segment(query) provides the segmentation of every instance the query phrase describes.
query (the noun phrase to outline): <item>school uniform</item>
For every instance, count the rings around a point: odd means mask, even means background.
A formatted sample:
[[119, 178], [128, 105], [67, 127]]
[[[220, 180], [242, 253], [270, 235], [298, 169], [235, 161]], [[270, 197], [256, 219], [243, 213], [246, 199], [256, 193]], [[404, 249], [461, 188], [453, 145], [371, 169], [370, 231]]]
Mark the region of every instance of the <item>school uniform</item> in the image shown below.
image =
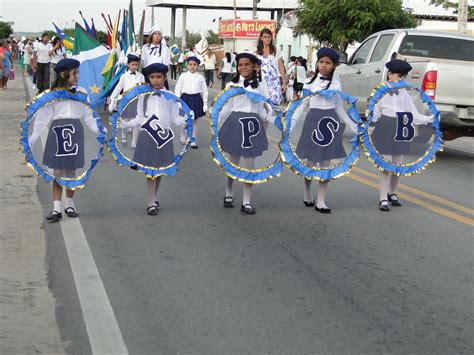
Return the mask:
[[[309, 100], [309, 110], [304, 122], [301, 135], [296, 148], [296, 153], [299, 158], [314, 162], [321, 162], [336, 159], [345, 158], [347, 155], [343, 145], [343, 133], [347, 124], [355, 132], [357, 132], [357, 126], [349, 117], [343, 107], [341, 98], [337, 95], [330, 99], [327, 99], [319, 95], [314, 95]], [[321, 145], [313, 140], [313, 132], [319, 132], [319, 124], [322, 119], [328, 117], [337, 121], [338, 127], [336, 131], [333, 123], [333, 131], [334, 137], [332, 141], [328, 144]], [[304, 88], [313, 92], [326, 89], [326, 87], [329, 83], [328, 79], [318, 74], [317, 78], [310, 84], [311, 78], [304, 84]], [[333, 79], [329, 88], [331, 90], [341, 90], [341, 85], [338, 80]], [[295, 115], [293, 128], [299, 118]]]
[[[168, 100], [161, 96], [155, 95], [148, 95], [139, 97], [137, 107], [137, 117], [127, 122], [123, 121], [119, 122], [121, 127], [141, 127], [137, 142], [137, 145], [132, 160], [137, 163], [149, 167], [156, 168], [160, 168], [168, 166], [172, 164], [175, 157], [173, 146], [173, 142], [176, 135], [173, 131], [171, 125], [173, 124], [177, 126], [181, 125], [185, 123], [185, 118], [179, 115], [179, 108], [176, 102]], [[162, 130], [161, 137], [173, 137], [162, 145], [158, 145], [156, 140], [142, 127], [154, 119], [154, 124], [158, 123]]]
[[[231, 98], [223, 107], [219, 115], [219, 120], [225, 120], [218, 133], [219, 140], [221, 148], [230, 155], [244, 157], [256, 157], [262, 155], [264, 151], [268, 150], [268, 142], [263, 122], [268, 120], [271, 114], [271, 107], [267, 104], [254, 102], [244, 95], [238, 95]], [[258, 133], [253, 135], [250, 139], [251, 143], [250, 146], [243, 144], [245, 138], [244, 135], [241, 120], [243, 118], [256, 118], [258, 121]], [[244, 87], [247, 91], [259, 94], [265, 97], [269, 97], [268, 89], [263, 81], [258, 83], [258, 88], [252, 88], [245, 79], [240, 75], [238, 83], [229, 82], [226, 87]]]
[[38, 42], [35, 47], [34, 51], [35, 50], [37, 58], [36, 63], [37, 67], [36, 72], [36, 85], [38, 89], [38, 93], [39, 93], [50, 88], [50, 62], [51, 61], [50, 57], [49, 52], [52, 48], [52, 46], [49, 42], [45, 44], [42, 42]]
[[142, 48], [141, 59], [143, 68], [155, 63], [160, 63], [169, 66], [171, 62], [171, 56], [170, 51], [167, 45], [162, 42], [162, 43], [156, 45], [149, 43], [145, 44]]
[[[128, 69], [120, 78], [110, 97], [111, 100], [110, 105], [110, 110], [117, 109], [118, 98], [121, 93], [126, 91], [140, 84], [145, 83], [145, 78], [143, 74], [137, 71], [133, 73]], [[137, 99], [129, 103], [122, 115], [123, 118], [135, 118], [136, 114]]]
[[421, 125], [429, 123], [433, 121], [433, 116], [424, 115], [419, 113], [408, 92], [406, 89], [397, 89], [388, 93], [375, 105], [373, 113], [372, 123], [374, 123], [374, 129], [371, 136], [375, 148], [380, 154], [393, 155], [403, 155], [409, 153], [413, 141], [400, 140], [396, 140], [398, 124], [398, 117], [397, 113], [404, 112], [410, 112], [413, 116], [413, 125]]
[[188, 71], [188, 72], [182, 74], [178, 79], [175, 89], [175, 94], [183, 100], [190, 108], [194, 113], [194, 119], [197, 119], [201, 117], [205, 116], [204, 107], [207, 107], [208, 101], [208, 89], [204, 77], [200, 74], [198, 72], [192, 73]]
[[[85, 145], [84, 140], [84, 129], [83, 122], [96, 136], [99, 132], [96, 119], [93, 115], [93, 111], [82, 103], [74, 100], [60, 100], [39, 110], [34, 121], [32, 133], [29, 139], [30, 147], [32, 147], [49, 124], [49, 129], [43, 155], [43, 165], [53, 169], [73, 170], [83, 168], [85, 163], [84, 158]], [[66, 125], [69, 126], [68, 134], [71, 138], [70, 147], [71, 154], [59, 154], [57, 130], [55, 129]], [[76, 90], [87, 95], [85, 89], [78, 87], [74, 87], [70, 90]], [[73, 150], [72, 147], [78, 147]]]

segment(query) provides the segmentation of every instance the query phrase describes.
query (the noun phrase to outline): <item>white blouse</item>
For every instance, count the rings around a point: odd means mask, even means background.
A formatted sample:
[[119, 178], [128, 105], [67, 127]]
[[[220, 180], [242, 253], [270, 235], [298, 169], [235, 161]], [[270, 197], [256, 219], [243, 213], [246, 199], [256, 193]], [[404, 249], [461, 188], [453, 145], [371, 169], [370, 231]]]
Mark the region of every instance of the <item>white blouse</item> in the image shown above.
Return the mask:
[[[338, 115], [350, 128], [353, 132], [357, 133], [357, 125], [348, 115], [344, 109], [341, 97], [336, 94], [333, 98], [328, 99], [320, 95], [313, 95], [310, 99], [305, 101], [298, 109], [293, 117], [292, 127], [293, 129], [301, 116], [304, 109], [308, 107], [308, 103], [310, 108], [325, 109], [334, 109]], [[322, 75], [318, 74], [317, 78], [311, 83], [312, 78], [308, 79], [304, 85], [303, 88], [308, 90], [314, 92], [326, 89], [329, 82], [330, 81], [321, 79]], [[341, 85], [338, 79], [333, 79], [328, 89], [333, 90], [341, 91]]]
[[[169, 66], [171, 62], [170, 50], [167, 45], [162, 43], [157, 45], [146, 43], [142, 48], [142, 52], [141, 56], [142, 64], [144, 68], [149, 65], [155, 63], [160, 63]], [[160, 54], [160, 45], [161, 47], [161, 57]]]
[[398, 94], [394, 93], [393, 95], [387, 94], [376, 104], [374, 108], [372, 122], [377, 122], [382, 115], [390, 117], [397, 117], [397, 112], [411, 112], [413, 115], [413, 123], [417, 125], [421, 125], [433, 122], [434, 115], [424, 115], [419, 113], [411, 97], [406, 89], [398, 89]]
[[[168, 100], [161, 96], [155, 95], [143, 95], [139, 97], [137, 105], [137, 116], [128, 122], [121, 120], [119, 126], [123, 128], [133, 127], [137, 127], [143, 124], [154, 115], [158, 117], [161, 123], [163, 128], [169, 128], [172, 124], [177, 125], [181, 125], [185, 124], [186, 117], [180, 116], [178, 103], [171, 100]], [[159, 91], [166, 91], [164, 88]]]
[[111, 112], [116, 108], [118, 97], [122, 91], [127, 91], [135, 86], [140, 84], [145, 83], [145, 78], [143, 74], [137, 71], [133, 74], [131, 71], [127, 70], [120, 78], [110, 97], [111, 101], [110, 100], [109, 111]]
[[177, 82], [175, 89], [175, 93], [179, 98], [183, 93], [190, 94], [201, 94], [203, 101], [204, 105], [207, 105], [208, 99], [208, 89], [204, 77], [200, 74], [198, 72], [192, 73], [188, 71], [180, 75]]
[[51, 56], [51, 63], [56, 64], [62, 59], [64, 58], [66, 53], [65, 48], [66, 47], [62, 46], [56, 51], [53, 51], [53, 52]]
[[[82, 119], [88, 127], [94, 134], [98, 134], [99, 130], [97, 124], [96, 119], [93, 115], [93, 111], [88, 107], [82, 103], [74, 100], [61, 100], [47, 105], [42, 108], [36, 113], [36, 117], [33, 124], [33, 131], [29, 139], [30, 147], [34, 147], [33, 146], [42, 133], [52, 121], [59, 119]], [[87, 93], [84, 89], [77, 87], [76, 88], [79, 92]]]
[[[272, 107], [267, 103], [260, 103], [254, 102], [244, 95], [238, 95], [231, 98], [223, 107], [219, 115], [219, 119], [225, 119], [233, 112], [256, 113], [261, 119], [265, 121], [269, 120], [272, 115]], [[240, 76], [238, 83], [230, 82], [226, 85], [226, 89], [230, 87], [243, 87], [249, 92], [254, 92], [263, 96], [269, 98], [268, 89], [264, 81], [259, 82], [259, 86], [255, 89], [251, 88], [251, 86], [244, 87], [244, 83], [245, 77]]]

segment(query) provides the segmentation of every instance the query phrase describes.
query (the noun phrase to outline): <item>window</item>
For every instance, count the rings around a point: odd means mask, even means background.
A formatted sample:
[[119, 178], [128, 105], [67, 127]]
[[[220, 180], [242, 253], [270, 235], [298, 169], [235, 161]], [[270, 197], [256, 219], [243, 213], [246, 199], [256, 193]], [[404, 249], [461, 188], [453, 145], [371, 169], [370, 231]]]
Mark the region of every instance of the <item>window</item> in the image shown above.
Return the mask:
[[403, 39], [399, 52], [402, 55], [455, 60], [470, 61], [474, 61], [474, 41], [472, 40], [443, 37], [428, 36], [408, 35]]
[[371, 57], [370, 62], [378, 62], [382, 60], [384, 58], [388, 48], [394, 37], [394, 34], [389, 34], [385, 35], [381, 35], [375, 47]]
[[361, 45], [354, 54], [351, 60], [351, 64], [363, 64], [367, 62], [368, 55], [376, 38], [377, 37], [373, 37], [371, 38], [370, 38]]

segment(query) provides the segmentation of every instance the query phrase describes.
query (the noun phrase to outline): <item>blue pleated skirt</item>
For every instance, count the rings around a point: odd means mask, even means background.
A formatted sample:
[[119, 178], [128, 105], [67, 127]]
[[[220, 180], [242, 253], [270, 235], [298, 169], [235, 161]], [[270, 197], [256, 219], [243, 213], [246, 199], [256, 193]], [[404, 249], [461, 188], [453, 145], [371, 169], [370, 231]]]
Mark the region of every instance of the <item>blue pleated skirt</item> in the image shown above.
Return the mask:
[[201, 94], [190, 94], [182, 93], [181, 98], [189, 107], [194, 113], [195, 120], [196, 119], [197, 119], [204, 116], [205, 114], [203, 110], [203, 106], [204, 106], [203, 100]]

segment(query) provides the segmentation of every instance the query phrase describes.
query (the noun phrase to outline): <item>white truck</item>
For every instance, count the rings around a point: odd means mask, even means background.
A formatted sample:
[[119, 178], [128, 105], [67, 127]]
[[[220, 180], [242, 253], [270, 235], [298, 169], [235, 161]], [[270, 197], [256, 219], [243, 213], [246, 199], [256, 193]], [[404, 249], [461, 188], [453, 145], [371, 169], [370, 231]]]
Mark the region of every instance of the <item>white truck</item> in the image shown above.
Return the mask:
[[358, 109], [361, 115], [365, 115], [367, 100], [372, 90], [387, 78], [387, 70], [384, 64], [394, 57], [407, 60], [413, 68], [407, 77], [406, 81], [424, 90], [434, 101], [441, 114], [441, 127], [445, 140], [451, 140], [463, 136], [474, 136], [474, 37], [459, 34], [411, 29], [395, 29], [378, 32], [371, 35], [363, 42], [348, 60], [341, 55], [341, 65], [335, 70], [335, 77], [341, 81], [343, 91], [358, 98]]

